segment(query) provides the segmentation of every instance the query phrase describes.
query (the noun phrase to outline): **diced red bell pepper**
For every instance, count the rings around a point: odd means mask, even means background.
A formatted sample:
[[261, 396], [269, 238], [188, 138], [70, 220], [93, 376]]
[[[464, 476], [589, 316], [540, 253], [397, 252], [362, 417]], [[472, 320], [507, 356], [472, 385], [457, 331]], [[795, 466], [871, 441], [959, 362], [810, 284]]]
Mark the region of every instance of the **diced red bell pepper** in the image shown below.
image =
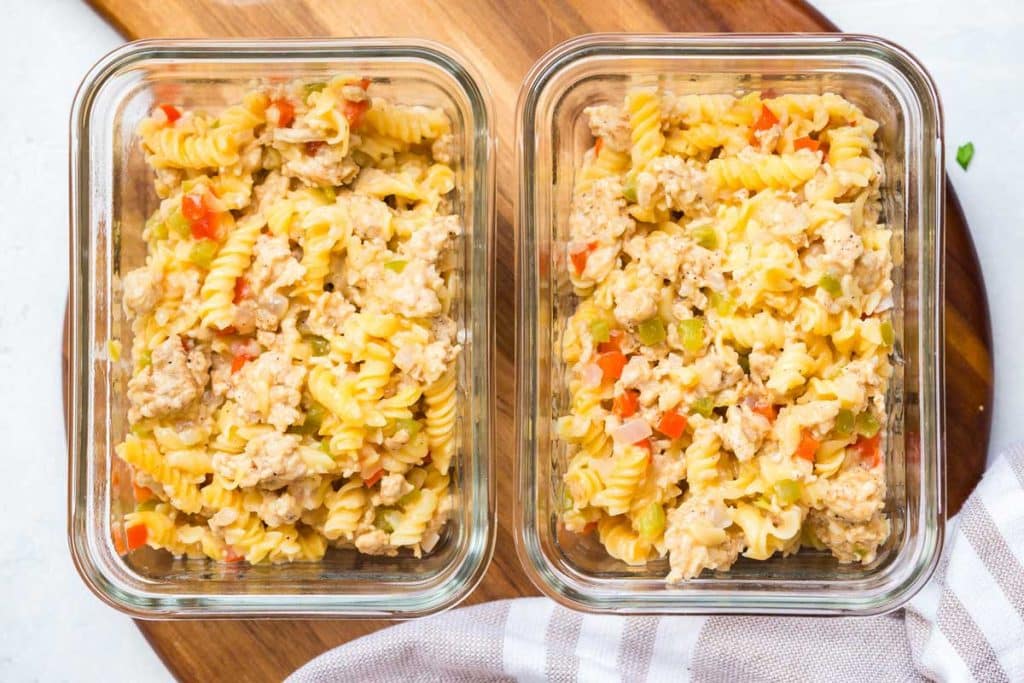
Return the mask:
[[813, 462], [815, 457], [816, 452], [820, 444], [818, 440], [814, 438], [805, 430], [796, 451], [796, 456], [804, 459]]
[[613, 351], [621, 351], [623, 342], [625, 338], [625, 333], [621, 330], [610, 330], [608, 341], [599, 343], [598, 348], [598, 353], [605, 353]]
[[236, 279], [234, 291], [233, 303], [238, 304], [243, 300], [251, 296], [251, 288], [245, 277], [240, 277]]
[[181, 113], [175, 106], [167, 104], [162, 104], [158, 106], [165, 116], [168, 124], [172, 125], [181, 117]]
[[383, 468], [376, 470], [376, 472], [363, 481], [366, 487], [371, 487], [381, 480], [384, 474]]
[[278, 127], [286, 128], [290, 126], [294, 120], [294, 106], [287, 100], [282, 98], [273, 101], [272, 104], [278, 111]]
[[309, 156], [315, 156], [326, 144], [326, 142], [321, 140], [317, 140], [311, 141], [305, 143], [304, 147], [305, 153]]
[[356, 102], [345, 100], [342, 107], [342, 112], [348, 122], [350, 129], [358, 128], [361, 123], [363, 116], [370, 106], [370, 102], [367, 100]]
[[148, 530], [146, 526], [142, 524], [137, 524], [126, 529], [127, 544], [126, 548], [129, 552], [145, 545], [148, 537]]
[[253, 356], [245, 352], [237, 352], [232, 359], [231, 372], [233, 374], [240, 370], [245, 364], [247, 362], [253, 359]]
[[603, 138], [598, 138], [596, 139], [594, 147], [595, 156], [600, 154], [603, 147]]
[[639, 407], [639, 392], [632, 390], [626, 390], [614, 398], [612, 412], [622, 418], [626, 418], [631, 416], [636, 413]]
[[879, 432], [870, 438], [860, 437], [853, 447], [859, 451], [861, 458], [872, 467], [877, 466], [881, 461], [881, 452], [880, 445], [881, 433]]
[[686, 429], [688, 422], [685, 416], [681, 415], [674, 410], [668, 410], [662, 417], [657, 427], [658, 431], [673, 439], [679, 438]]
[[774, 405], [765, 403], [761, 403], [754, 405], [751, 409], [752, 411], [763, 416], [771, 422], [773, 422], [776, 418], [776, 410]]
[[596, 529], [597, 525], [597, 521], [593, 521], [586, 524], [581, 532], [582, 535], [588, 535], [592, 533]]
[[154, 494], [152, 490], [144, 486], [140, 486], [134, 482], [132, 484], [134, 500], [138, 503], [143, 503], [153, 498]]
[[623, 369], [627, 362], [626, 356], [619, 351], [610, 351], [605, 353], [601, 353], [597, 359], [597, 364], [601, 367], [604, 379], [617, 379], [621, 376]]
[[750, 139], [751, 144], [757, 145], [757, 139], [755, 133], [758, 131], [764, 131], [769, 129], [780, 122], [770, 109], [763, 105], [762, 106], [761, 114], [755, 123], [751, 132]]
[[192, 235], [196, 239], [204, 239], [218, 240], [219, 219], [209, 193], [202, 191], [183, 196], [181, 206], [182, 214], [189, 221]]
[[813, 152], [819, 151], [820, 147], [820, 142], [809, 137], [803, 137], [794, 141], [794, 149], [798, 150], [807, 149]]

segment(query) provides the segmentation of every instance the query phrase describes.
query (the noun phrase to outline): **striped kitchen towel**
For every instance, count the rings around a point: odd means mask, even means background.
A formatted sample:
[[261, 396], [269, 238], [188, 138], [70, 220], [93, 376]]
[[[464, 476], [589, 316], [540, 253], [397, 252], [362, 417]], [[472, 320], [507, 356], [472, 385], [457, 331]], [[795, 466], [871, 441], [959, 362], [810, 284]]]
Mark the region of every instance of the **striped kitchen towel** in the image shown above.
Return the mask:
[[308, 663], [289, 678], [290, 682], [365, 681], [741, 681], [1024, 681], [1024, 447], [1022, 443], [997, 459], [958, 516], [947, 525], [947, 546], [934, 577], [904, 610], [872, 618], [685, 617], [628, 617], [585, 615], [565, 609], [544, 598], [532, 598], [493, 602], [394, 626], [331, 650]]

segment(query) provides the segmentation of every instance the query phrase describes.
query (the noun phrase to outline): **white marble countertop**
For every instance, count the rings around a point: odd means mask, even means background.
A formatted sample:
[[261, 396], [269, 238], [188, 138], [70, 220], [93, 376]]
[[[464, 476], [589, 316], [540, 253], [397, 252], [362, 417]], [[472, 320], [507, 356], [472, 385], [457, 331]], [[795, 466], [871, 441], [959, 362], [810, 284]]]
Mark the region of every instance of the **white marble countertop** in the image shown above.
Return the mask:
[[[65, 444], [60, 393], [61, 324], [67, 288], [67, 121], [72, 96], [81, 77], [97, 58], [123, 41], [99, 17], [75, 1], [42, 0], [6, 4], [0, 30], [0, 74], [7, 97], [0, 111], [0, 147], [8, 161], [0, 179], [5, 214], [0, 239], [0, 371], [3, 407], [0, 423], [7, 442], [8, 504], [11, 512], [0, 523], [0, 681], [146, 681], [171, 678], [129, 619], [98, 602], [79, 580], [69, 558], [65, 536]], [[987, 284], [994, 331], [997, 376], [991, 452], [1024, 435], [1018, 420], [1024, 413], [1024, 365], [1017, 356], [1024, 333], [1024, 287], [1019, 279], [1024, 248], [1024, 209], [1016, 185], [1024, 152], [1024, 91], [1018, 79], [1024, 68], [1024, 12], [1016, 0], [967, 3], [957, 0], [870, 1], [821, 0], [815, 4], [844, 30], [882, 35], [904, 45], [919, 57], [937, 80], [945, 108], [948, 147], [972, 140], [977, 151], [969, 172], [963, 172], [950, 157], [946, 166], [971, 225]]]

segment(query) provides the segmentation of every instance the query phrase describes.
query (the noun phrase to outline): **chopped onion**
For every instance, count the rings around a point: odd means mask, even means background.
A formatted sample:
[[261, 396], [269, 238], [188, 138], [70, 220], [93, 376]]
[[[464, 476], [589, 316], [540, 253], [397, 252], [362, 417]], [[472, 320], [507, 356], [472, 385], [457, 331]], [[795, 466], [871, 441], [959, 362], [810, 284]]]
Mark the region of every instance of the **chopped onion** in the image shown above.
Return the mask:
[[634, 418], [616, 428], [612, 433], [614, 441], [618, 443], [632, 444], [651, 436], [652, 432], [651, 426], [643, 418]]
[[894, 307], [894, 302], [891, 295], [886, 295], [877, 305], [874, 309], [872, 313], [875, 314], [881, 313], [889, 310]]
[[603, 376], [603, 372], [600, 366], [592, 362], [585, 365], [581, 368], [581, 379], [585, 388], [595, 388], [600, 386]]
[[570, 242], [568, 245], [568, 252], [570, 255], [580, 253], [589, 250], [589, 242]]

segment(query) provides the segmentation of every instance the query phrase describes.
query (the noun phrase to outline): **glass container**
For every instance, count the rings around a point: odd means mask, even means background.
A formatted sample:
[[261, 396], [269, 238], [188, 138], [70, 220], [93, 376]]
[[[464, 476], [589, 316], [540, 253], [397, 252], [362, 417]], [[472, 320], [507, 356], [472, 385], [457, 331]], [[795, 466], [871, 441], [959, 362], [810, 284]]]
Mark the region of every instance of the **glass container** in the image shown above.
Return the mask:
[[[142, 41], [123, 46], [102, 59], [86, 76], [74, 102], [70, 120], [71, 186], [69, 345], [69, 540], [72, 557], [84, 581], [101, 599], [132, 615], [147, 618], [261, 616], [298, 617], [409, 617], [432, 613], [455, 605], [479, 582], [489, 562], [494, 542], [492, 335], [493, 310], [490, 277], [493, 236], [494, 135], [489, 97], [477, 73], [450, 49], [428, 41], [367, 39], [272, 41]], [[457, 252], [460, 263], [452, 308], [464, 349], [458, 360], [457, 450], [453, 476], [454, 512], [439, 543], [420, 560], [404, 554], [394, 558], [361, 556], [353, 550], [331, 550], [321, 562], [250, 566], [171, 557], [168, 553], [144, 547], [122, 556], [115, 549], [114, 538], [124, 533], [121, 520], [132, 504], [129, 476], [114, 476], [119, 465], [112, 448], [127, 432], [126, 377], [107, 357], [108, 339], [130, 349], [130, 328], [121, 311], [117, 276], [144, 262], [143, 222], [159, 202], [134, 130], [156, 103], [215, 110], [234, 103], [258, 81], [322, 80], [339, 73], [356, 73], [373, 79], [375, 92], [399, 102], [443, 107], [452, 119], [455, 144], [453, 209], [466, 228]]]
[[[902, 48], [875, 37], [851, 35], [653, 35], [609, 34], [582, 36], [555, 47], [534, 66], [522, 87], [517, 112], [519, 199], [517, 219], [517, 275], [518, 279], [516, 537], [519, 556], [532, 580], [544, 592], [566, 606], [590, 612], [639, 613], [733, 613], [866, 615], [894, 609], [909, 600], [931, 575], [942, 548], [945, 515], [943, 396], [943, 135], [940, 104], [934, 83], [918, 62]], [[567, 464], [564, 446], [555, 439], [555, 419], [567, 412], [567, 381], [558, 349], [565, 324], [576, 303], [565, 265], [573, 181], [584, 152], [593, 142], [582, 110], [592, 104], [621, 103], [626, 90], [635, 82], [656, 82], [678, 94], [702, 94], [771, 89], [777, 93], [841, 93], [881, 124], [877, 135], [886, 176], [882, 186], [883, 218], [893, 230], [896, 339], [883, 443], [887, 474], [886, 508], [893, 532], [870, 565], [842, 565], [825, 552], [802, 550], [796, 555], [761, 561], [741, 559], [727, 572], [709, 572], [679, 585], [666, 585], [667, 559], [636, 568], [609, 557], [594, 535], [582, 536], [562, 530], [558, 522], [559, 482]]]

